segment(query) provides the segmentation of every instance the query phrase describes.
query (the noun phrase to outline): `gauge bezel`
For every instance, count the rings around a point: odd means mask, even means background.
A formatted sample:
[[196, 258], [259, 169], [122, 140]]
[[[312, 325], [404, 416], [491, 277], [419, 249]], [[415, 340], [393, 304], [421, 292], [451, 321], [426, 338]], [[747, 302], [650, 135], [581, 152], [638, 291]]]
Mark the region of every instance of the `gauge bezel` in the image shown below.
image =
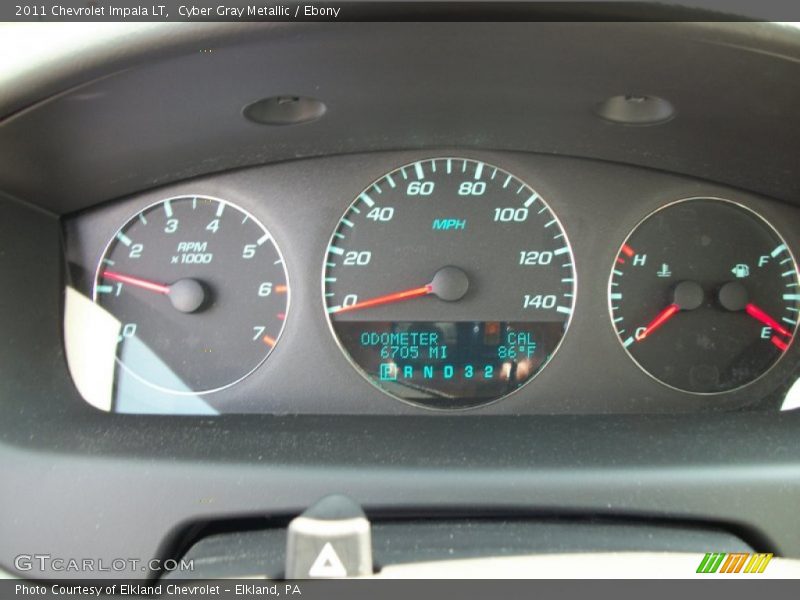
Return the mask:
[[[320, 292], [324, 317], [333, 339], [341, 354], [354, 370], [374, 388], [392, 399], [418, 409], [422, 409], [441, 414], [448, 414], [482, 409], [509, 398], [519, 393], [540, 376], [543, 371], [554, 361], [567, 336], [574, 317], [578, 294], [578, 269], [574, 250], [568, 234], [558, 214], [554, 211], [550, 202], [535, 188], [524, 179], [489, 161], [471, 156], [460, 156], [448, 154], [420, 157], [384, 171], [359, 191], [347, 205], [335, 223], [333, 230], [325, 246], [320, 279]], [[535, 193], [555, 220], [561, 232], [572, 262], [572, 285], [570, 303], [570, 313], [567, 317], [562, 335], [548, 358], [541, 366], [535, 374], [530, 377], [520, 386], [504, 395], [476, 404], [467, 406], [445, 407], [433, 406], [397, 396], [379, 385], [370, 374], [359, 365], [344, 346], [334, 328], [331, 316], [327, 310], [325, 279], [328, 267], [326, 264], [330, 247], [335, 241], [335, 235], [338, 231], [342, 222], [361, 195], [387, 176], [416, 164], [449, 159], [474, 163], [481, 163], [486, 167], [496, 168], [498, 172], [505, 173], [518, 181]]]
[[[651, 379], [671, 390], [699, 397], [710, 397], [721, 396], [736, 393], [762, 380], [782, 361], [792, 348], [800, 323], [794, 325], [792, 336], [786, 348], [770, 366], [755, 378], [739, 386], [721, 391], [701, 392], [679, 388], [663, 381], [648, 371], [625, 347], [614, 323], [614, 315], [612, 307], [611, 291], [615, 267], [613, 261], [609, 274], [606, 295], [608, 315], [612, 332], [620, 347], [635, 366]], [[620, 254], [623, 247], [644, 222], [664, 210], [685, 202], [698, 201], [713, 201], [727, 204], [740, 209], [754, 216], [764, 224], [786, 248], [787, 252], [791, 258], [795, 273], [800, 281], [800, 270], [791, 246], [770, 221], [756, 210], [738, 201], [716, 196], [692, 196], [671, 201], [649, 212], [632, 227], [623, 239], [613, 256], [614, 262]]]
[[155, 201], [146, 205], [126, 218], [121, 226], [115, 230], [101, 251], [92, 281], [92, 302], [102, 309], [107, 310], [97, 302], [97, 287], [101, 269], [110, 248], [115, 242], [119, 233], [135, 219], [140, 215], [166, 202], [187, 199], [206, 199], [227, 205], [247, 216], [249, 220], [254, 221], [268, 236], [280, 259], [286, 282], [286, 302], [285, 315], [278, 334], [274, 337], [275, 344], [252, 369], [234, 381], [212, 389], [197, 391], [179, 391], [161, 386], [150, 381], [127, 366], [115, 354], [115, 364], [135, 378], [150, 387], [163, 393], [175, 396], [203, 396], [213, 394], [231, 388], [246, 379], [259, 369], [276, 350], [286, 329], [290, 314], [292, 287], [289, 277], [289, 269], [279, 243], [273, 236], [272, 233], [260, 219], [236, 203], [212, 195], [184, 193]]

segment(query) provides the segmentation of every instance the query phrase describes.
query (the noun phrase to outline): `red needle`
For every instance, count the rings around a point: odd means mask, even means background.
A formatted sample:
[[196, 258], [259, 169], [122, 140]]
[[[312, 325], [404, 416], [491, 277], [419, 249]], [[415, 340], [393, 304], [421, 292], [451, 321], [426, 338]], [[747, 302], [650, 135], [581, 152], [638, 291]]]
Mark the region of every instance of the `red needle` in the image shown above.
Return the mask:
[[757, 320], [765, 324], [781, 335], [788, 337], [792, 337], [792, 333], [787, 329], [782, 326], [760, 308], [752, 303], [748, 303], [745, 308], [746, 313]]
[[163, 294], [168, 294], [170, 290], [169, 286], [164, 285], [132, 276], [122, 274], [106, 270], [102, 273], [102, 277], [105, 278], [139, 287], [147, 290]]
[[432, 284], [428, 284], [424, 286], [377, 297], [333, 310], [328, 310], [333, 314], [340, 314], [345, 312], [367, 308], [380, 305], [398, 302], [430, 294], [433, 288]]
[[641, 341], [643, 340], [672, 317], [680, 311], [680, 305], [672, 303], [659, 313], [646, 327], [640, 334], [636, 335], [636, 340]]

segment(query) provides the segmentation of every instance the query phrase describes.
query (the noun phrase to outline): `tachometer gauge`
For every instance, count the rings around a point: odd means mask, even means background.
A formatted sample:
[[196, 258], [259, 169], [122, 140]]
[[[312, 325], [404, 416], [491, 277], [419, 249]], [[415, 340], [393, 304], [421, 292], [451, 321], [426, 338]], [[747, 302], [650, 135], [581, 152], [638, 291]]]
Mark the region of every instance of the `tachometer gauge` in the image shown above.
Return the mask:
[[757, 379], [778, 361], [792, 342], [796, 330], [800, 303], [797, 266], [786, 243], [769, 223], [751, 210], [730, 201], [708, 198], [693, 198], [673, 203], [653, 213], [637, 226], [622, 246], [610, 277], [609, 300], [613, 322], [622, 345], [634, 361], [649, 375], [673, 388], [693, 393], [717, 393], [736, 389]]
[[506, 171], [480, 161], [461, 158], [437, 158], [415, 162], [388, 173], [366, 188], [354, 201], [340, 221], [329, 244], [323, 276], [324, 299], [331, 328], [346, 356], [369, 381], [397, 398], [433, 408], [463, 408], [483, 404], [510, 394], [538, 374], [556, 351], [569, 324], [574, 305], [575, 275], [570, 245], [558, 220], [538, 192]]
[[203, 196], [186, 196], [168, 199], [151, 206], [136, 215], [118, 231], [109, 244], [98, 267], [94, 289], [94, 300], [120, 321], [116, 360], [120, 367], [152, 386], [176, 394], [200, 394], [222, 389], [247, 376], [267, 358], [281, 335], [289, 301], [286, 271], [280, 252], [265, 227], [250, 214], [226, 201]]

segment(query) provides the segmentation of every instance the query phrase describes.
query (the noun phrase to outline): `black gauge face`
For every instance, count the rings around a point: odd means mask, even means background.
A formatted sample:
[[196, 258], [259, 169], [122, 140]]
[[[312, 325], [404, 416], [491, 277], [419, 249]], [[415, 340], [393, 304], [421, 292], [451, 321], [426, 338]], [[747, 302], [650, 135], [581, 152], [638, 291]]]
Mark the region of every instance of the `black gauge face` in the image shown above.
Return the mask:
[[119, 321], [117, 360], [120, 366], [152, 386], [174, 393], [206, 393], [227, 387], [248, 375], [266, 359], [280, 336], [288, 306], [287, 278], [282, 258], [268, 231], [252, 216], [226, 201], [200, 196], [189, 196], [169, 199], [145, 209], [122, 227], [109, 244], [98, 268], [93, 299]]
[[575, 277], [571, 249], [560, 223], [543, 199], [528, 185], [501, 169], [479, 161], [460, 158], [437, 158], [406, 165], [380, 178], [359, 195], [342, 218], [330, 242], [324, 272], [324, 296], [331, 327], [344, 352], [367, 379], [395, 397], [433, 408], [463, 408], [483, 404], [511, 393], [536, 375], [555, 352], [568, 326], [574, 303]]
[[732, 390], [750, 383], [765, 373], [786, 351], [795, 333], [800, 306], [797, 267], [787, 245], [770, 225], [756, 213], [732, 202], [716, 199], [689, 199], [669, 205], [646, 218], [630, 235], [620, 250], [610, 279], [609, 300], [613, 322], [623, 347], [643, 370], [668, 386], [693, 393], [717, 393]]

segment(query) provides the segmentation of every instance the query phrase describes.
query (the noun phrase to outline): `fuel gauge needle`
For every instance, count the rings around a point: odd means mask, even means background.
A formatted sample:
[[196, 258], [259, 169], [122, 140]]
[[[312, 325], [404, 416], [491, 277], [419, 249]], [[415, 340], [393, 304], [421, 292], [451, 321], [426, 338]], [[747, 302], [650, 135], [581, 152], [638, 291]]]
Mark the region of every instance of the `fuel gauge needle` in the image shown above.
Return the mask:
[[793, 333], [781, 325], [774, 319], [753, 303], [748, 303], [745, 307], [745, 312], [750, 316], [771, 328], [776, 332], [786, 337], [791, 338], [792, 334]]

